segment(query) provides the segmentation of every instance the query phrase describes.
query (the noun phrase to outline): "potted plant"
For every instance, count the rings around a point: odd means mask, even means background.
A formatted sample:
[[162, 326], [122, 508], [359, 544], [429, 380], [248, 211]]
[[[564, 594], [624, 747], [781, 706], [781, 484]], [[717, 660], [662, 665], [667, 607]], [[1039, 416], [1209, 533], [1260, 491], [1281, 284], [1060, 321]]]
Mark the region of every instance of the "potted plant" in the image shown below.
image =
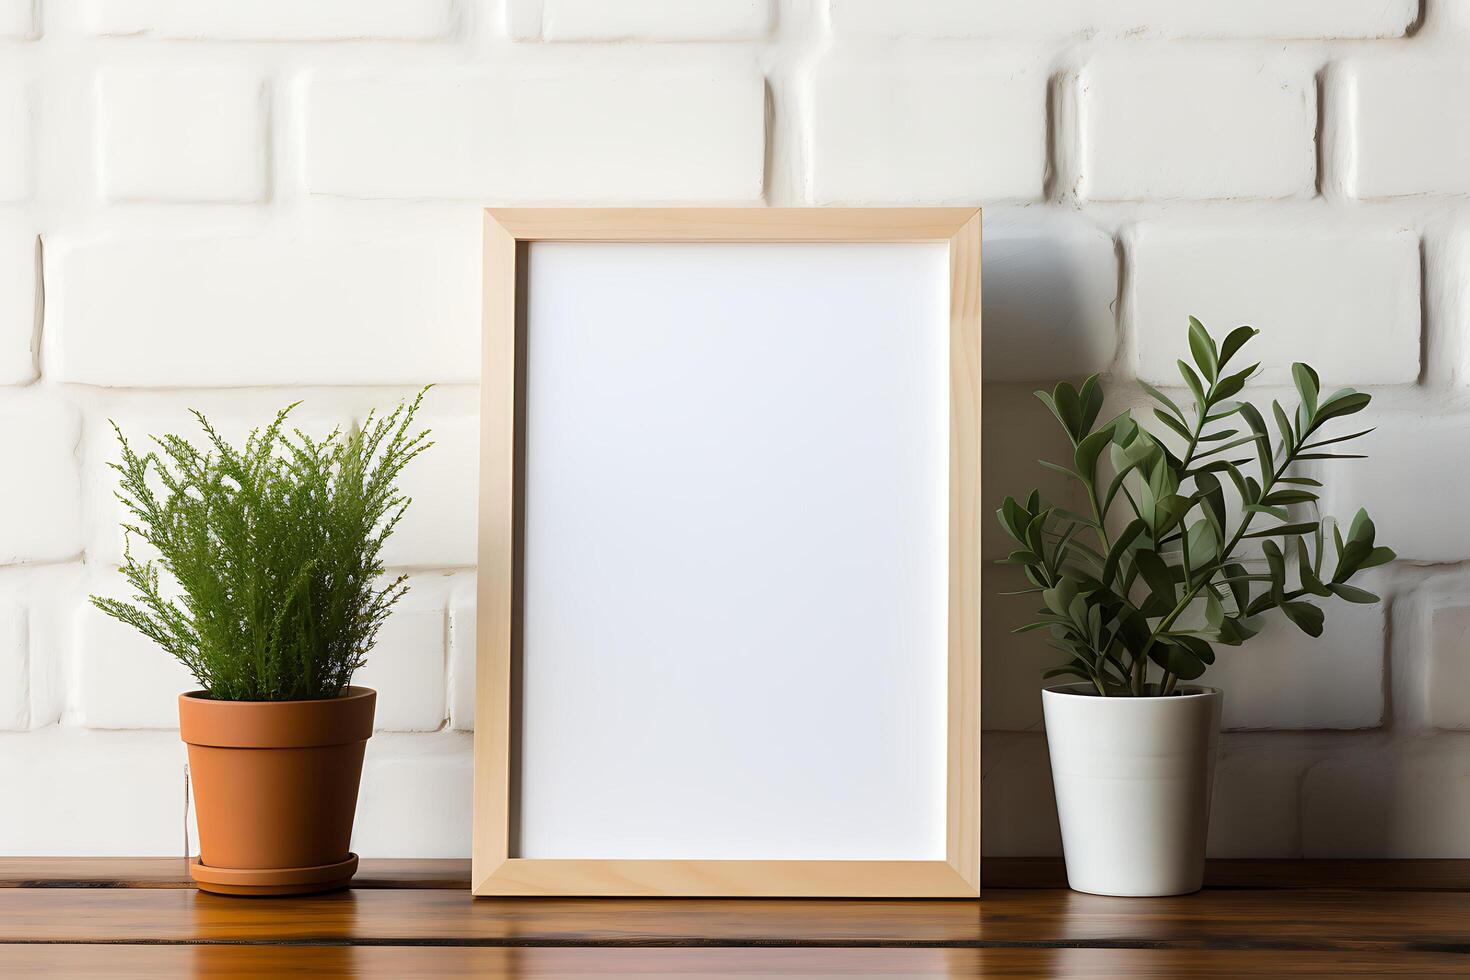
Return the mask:
[[[1321, 636], [1325, 615], [1315, 599], [1370, 603], [1378, 597], [1349, 583], [1358, 572], [1393, 560], [1395, 552], [1375, 543], [1375, 525], [1361, 509], [1345, 532], [1315, 515], [1319, 481], [1298, 471], [1300, 462], [1359, 457], [1340, 454], [1341, 445], [1372, 430], [1339, 434], [1335, 423], [1366, 408], [1371, 396], [1346, 387], [1324, 396], [1315, 370], [1299, 362], [1291, 370], [1300, 402], [1292, 412], [1273, 400], [1270, 426], [1258, 408], [1236, 398], [1259, 365], [1227, 373], [1227, 367], [1258, 330], [1239, 326], [1218, 345], [1196, 318], [1190, 318], [1188, 342], [1194, 364], [1177, 362], [1192, 401], [1190, 412], [1146, 382], [1160, 434], [1150, 433], [1126, 412], [1097, 425], [1104, 396], [1097, 377], [1037, 394], [1063, 427], [1074, 452], [1067, 464], [1041, 463], [1075, 481], [1088, 504], [1084, 514], [1045, 504], [1034, 489], [1024, 501], [1008, 497], [998, 512], [1000, 523], [1019, 548], [1003, 561], [1019, 566], [1042, 605], [1035, 620], [1016, 631], [1046, 630], [1065, 660], [1044, 675], [1078, 679], [1043, 691], [1043, 708], [1069, 883], [1075, 890], [1110, 895], [1184, 894], [1201, 887], [1222, 693], [1193, 683], [1215, 659], [1217, 647], [1248, 643], [1265, 615], [1281, 614], [1310, 636]], [[1247, 566], [1239, 552], [1246, 541], [1259, 542], [1263, 558]]]
[[[154, 439], [158, 449], [139, 454], [114, 424], [121, 446], [119, 497], [130, 515], [122, 574], [136, 592], [136, 603], [92, 596], [95, 606], [144, 634], [190, 669], [202, 689], [179, 697], [181, 737], [187, 744], [199, 826], [200, 854], [190, 869], [201, 889], [224, 894], [300, 894], [347, 886], [358, 864], [349, 847], [365, 745], [372, 732], [375, 691], [349, 686], [392, 608], [407, 591], [404, 576], [384, 581], [381, 549], [410, 503], [394, 486], [404, 466], [430, 445], [427, 431], [411, 432], [422, 393], [383, 418], [370, 414], [361, 427], [318, 440], [286, 427], [293, 404], [236, 450], [196, 411], [207, 442], [203, 453], [177, 434]], [[154, 547], [158, 560], [139, 560], [131, 546], [134, 535]]]

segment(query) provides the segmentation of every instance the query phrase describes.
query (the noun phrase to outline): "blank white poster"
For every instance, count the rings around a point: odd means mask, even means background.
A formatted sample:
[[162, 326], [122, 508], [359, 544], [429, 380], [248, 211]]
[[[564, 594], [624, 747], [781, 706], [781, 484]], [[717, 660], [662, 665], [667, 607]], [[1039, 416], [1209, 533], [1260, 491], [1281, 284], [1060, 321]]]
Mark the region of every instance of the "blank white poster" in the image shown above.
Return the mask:
[[537, 243], [528, 247], [523, 644], [516, 856], [529, 858], [935, 860], [945, 855], [948, 491], [948, 254], [945, 244], [695, 244]]

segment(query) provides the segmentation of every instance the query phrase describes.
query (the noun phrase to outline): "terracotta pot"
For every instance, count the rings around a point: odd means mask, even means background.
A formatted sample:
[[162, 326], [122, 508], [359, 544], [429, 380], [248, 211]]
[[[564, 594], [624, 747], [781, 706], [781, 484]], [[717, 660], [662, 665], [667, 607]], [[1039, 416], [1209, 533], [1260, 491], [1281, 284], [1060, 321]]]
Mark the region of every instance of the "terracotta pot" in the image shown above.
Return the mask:
[[349, 849], [366, 740], [371, 736], [376, 695], [372, 689], [352, 687], [336, 699], [271, 702], [213, 701], [202, 690], [179, 696], [181, 737], [187, 745], [200, 837], [200, 856], [191, 863], [191, 873], [201, 889], [222, 894], [284, 895], [326, 891], [347, 886], [356, 870], [357, 858]]

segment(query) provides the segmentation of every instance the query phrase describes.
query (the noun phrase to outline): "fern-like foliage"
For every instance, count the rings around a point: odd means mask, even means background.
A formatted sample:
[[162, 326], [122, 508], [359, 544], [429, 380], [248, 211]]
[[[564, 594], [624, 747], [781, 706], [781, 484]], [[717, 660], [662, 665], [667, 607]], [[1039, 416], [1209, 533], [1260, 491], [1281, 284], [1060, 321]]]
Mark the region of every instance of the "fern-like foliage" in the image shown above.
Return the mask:
[[[204, 452], [177, 434], [153, 438], [155, 449], [139, 454], [114, 422], [122, 453], [117, 496], [131, 516], [122, 574], [137, 593], [133, 603], [92, 595], [91, 600], [100, 610], [135, 628], [182, 662], [213, 699], [246, 701], [296, 700], [339, 697], [367, 656], [386, 617], [408, 589], [403, 575], [384, 582], [381, 551], [411, 502], [395, 488], [403, 467], [431, 445], [428, 430], [411, 431], [426, 389], [385, 416], [370, 414], [361, 427], [315, 440], [287, 423], [294, 404], [281, 411], [269, 425], [251, 432], [242, 450], [230, 446], [199, 411], [193, 412], [206, 435]], [[160, 558], [140, 562], [130, 546], [134, 535], [153, 546]], [[160, 568], [178, 584], [179, 598], [161, 585]]]

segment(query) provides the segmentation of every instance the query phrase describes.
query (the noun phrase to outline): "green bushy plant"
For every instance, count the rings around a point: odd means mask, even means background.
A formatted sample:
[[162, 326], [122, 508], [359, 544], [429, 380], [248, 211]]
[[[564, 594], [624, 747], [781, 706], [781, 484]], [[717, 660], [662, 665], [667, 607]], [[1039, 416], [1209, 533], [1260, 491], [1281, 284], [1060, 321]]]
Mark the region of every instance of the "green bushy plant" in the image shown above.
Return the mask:
[[[1096, 374], [1078, 389], [1067, 383], [1036, 393], [1062, 426], [1074, 452], [1068, 464], [1040, 462], [1080, 485], [1089, 504], [1086, 514], [1048, 505], [1034, 489], [1023, 501], [1008, 496], [998, 512], [999, 522], [1019, 547], [1003, 562], [1020, 566], [1043, 605], [1036, 620], [1015, 631], [1048, 630], [1048, 643], [1067, 657], [1044, 676], [1073, 676], [1091, 683], [1100, 695], [1148, 696], [1174, 694], [1178, 681], [1198, 678], [1215, 659], [1215, 645], [1239, 646], [1258, 632], [1262, 617], [1275, 609], [1314, 638], [1323, 631], [1324, 612], [1314, 599], [1370, 603], [1378, 597], [1349, 583], [1358, 572], [1394, 560], [1394, 551], [1375, 543], [1375, 526], [1361, 509], [1346, 530], [1315, 515], [1321, 482], [1298, 472], [1297, 463], [1360, 457], [1331, 449], [1373, 430], [1330, 436], [1326, 426], [1366, 409], [1371, 396], [1346, 387], [1324, 396], [1316, 372], [1304, 363], [1293, 364], [1292, 375], [1300, 401], [1294, 412], [1271, 402], [1275, 435], [1256, 406], [1236, 399], [1259, 364], [1227, 374], [1225, 368], [1259, 331], [1242, 325], [1218, 344], [1193, 316], [1187, 338], [1193, 363], [1177, 362], [1184, 384], [1192, 396], [1191, 413], [1154, 386], [1140, 383], [1157, 406], [1152, 414], [1168, 433], [1162, 439], [1140, 426], [1128, 411], [1097, 425], [1104, 395]], [[1237, 555], [1243, 541], [1261, 539], [1265, 567], [1251, 572]], [[1238, 500], [1229, 508], [1222, 480], [1234, 486]], [[1287, 510], [1295, 506], [1312, 511], [1307, 520]], [[1326, 538], [1332, 538], [1332, 563], [1328, 568]]]
[[[371, 413], [360, 428], [315, 439], [287, 425], [294, 404], [279, 412], [271, 423], [250, 433], [242, 450], [230, 446], [200, 412], [194, 412], [206, 438], [203, 452], [178, 434], [153, 438], [156, 448], [139, 454], [113, 423], [121, 448], [118, 497], [130, 515], [122, 574], [136, 593], [136, 603], [93, 595], [98, 609], [135, 628], [183, 663], [213, 699], [262, 701], [329, 698], [341, 695], [374, 643], [380, 626], [408, 589], [404, 577], [383, 581], [382, 548], [411, 503], [394, 485], [404, 466], [430, 446], [427, 430], [411, 431], [425, 391], [415, 399], [382, 417]], [[157, 550], [158, 560], [140, 561], [130, 546], [136, 536]], [[160, 567], [178, 584], [179, 598], [171, 598], [160, 585]]]

